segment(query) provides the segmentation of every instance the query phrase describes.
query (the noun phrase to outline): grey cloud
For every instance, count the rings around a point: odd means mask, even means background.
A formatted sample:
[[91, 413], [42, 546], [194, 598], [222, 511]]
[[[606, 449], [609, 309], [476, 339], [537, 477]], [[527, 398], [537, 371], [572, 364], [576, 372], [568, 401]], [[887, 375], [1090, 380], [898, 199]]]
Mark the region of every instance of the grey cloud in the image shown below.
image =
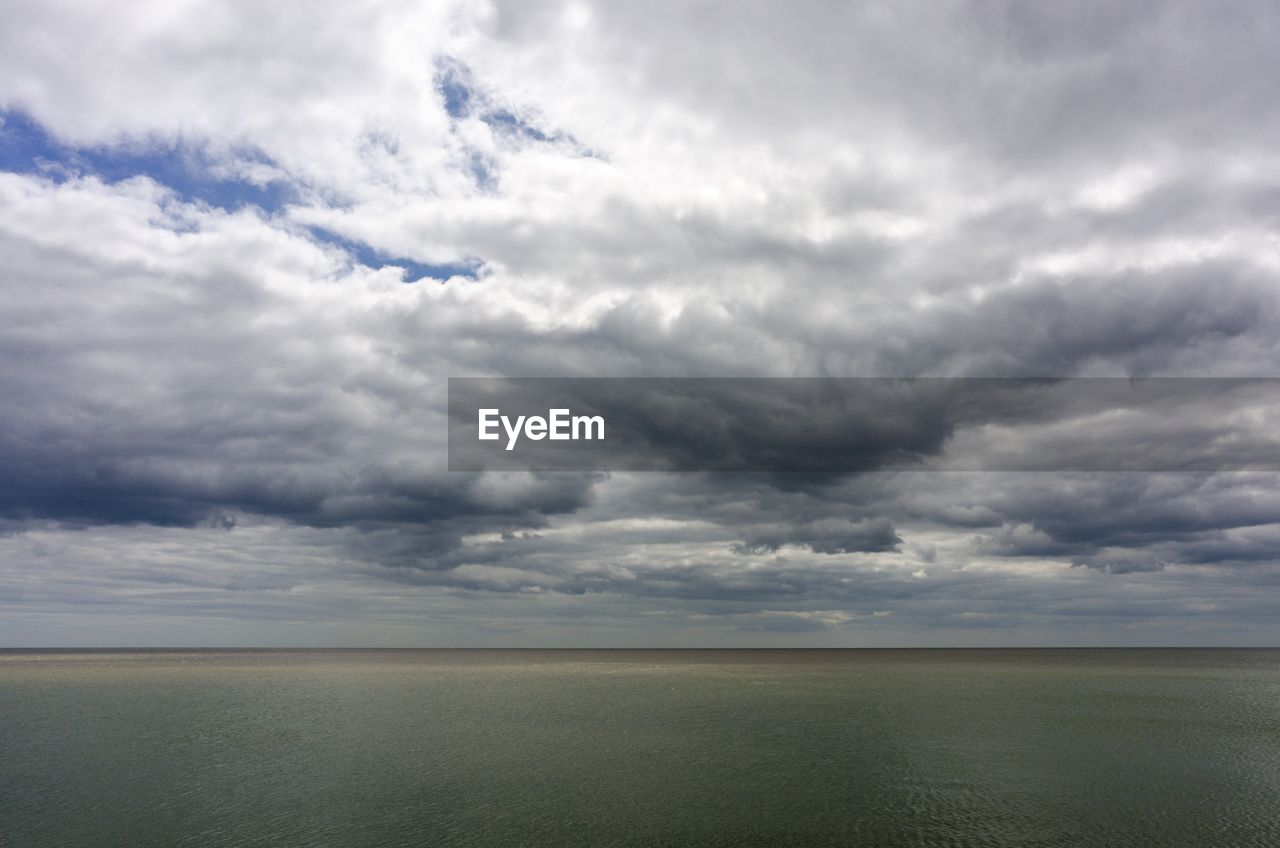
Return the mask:
[[1166, 567], [1167, 563], [1142, 552], [1130, 551], [1120, 551], [1110, 553], [1096, 554], [1089, 557], [1072, 561], [1072, 565], [1103, 570], [1113, 574], [1126, 574], [1140, 572], [1159, 571]]
[[[840, 133], [896, 130], [914, 138], [931, 138], [998, 162], [1039, 164], [1119, 155], [1180, 135], [1196, 141], [1261, 141], [1270, 130], [1268, 117], [1243, 131], [1229, 119], [1251, 105], [1271, 104], [1279, 93], [1268, 68], [1279, 25], [1273, 7], [1258, 1], [1211, 8], [1178, 2], [1074, 4], [1067, 9], [1011, 3], [913, 3], [852, 7], [815, 1], [785, 8], [759, 1], [726, 8], [708, 4], [654, 11], [592, 3], [598, 58], [627, 69], [669, 95], [733, 121], [740, 132], [802, 132], [818, 115]], [[550, 7], [502, 3], [494, 28], [502, 39], [518, 47], [545, 37], [558, 20]]]
[[838, 519], [822, 519], [814, 521], [773, 527], [768, 526], [752, 528], [749, 534], [736, 548], [742, 553], [751, 554], [775, 552], [785, 545], [803, 545], [818, 554], [842, 554], [860, 552], [876, 552], [897, 551], [903, 540], [895, 532], [892, 523], [885, 519], [850, 521]]

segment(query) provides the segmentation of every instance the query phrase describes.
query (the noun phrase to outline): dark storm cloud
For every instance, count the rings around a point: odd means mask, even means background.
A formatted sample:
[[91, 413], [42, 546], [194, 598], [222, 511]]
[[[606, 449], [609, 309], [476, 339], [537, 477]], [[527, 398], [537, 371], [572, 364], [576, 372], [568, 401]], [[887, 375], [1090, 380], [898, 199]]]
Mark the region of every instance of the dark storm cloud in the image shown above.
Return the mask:
[[1030, 524], [1057, 542], [1068, 545], [1127, 546], [1148, 544], [1161, 540], [1182, 541], [1209, 532], [1274, 523], [1280, 512], [1280, 494], [1275, 489], [1276, 475], [1145, 475], [1114, 474], [1028, 481], [988, 495], [988, 504], [1010, 521]]
[[[314, 527], [404, 525], [427, 558], [476, 528], [540, 526], [549, 515], [573, 512], [587, 501], [594, 475], [531, 476], [515, 483], [416, 471], [435, 409], [429, 397], [379, 373], [376, 359], [350, 360], [342, 345], [363, 346], [351, 312], [305, 314], [285, 320], [290, 331], [280, 336], [253, 326], [258, 315], [291, 308], [292, 293], [261, 289], [249, 270], [183, 267], [182, 257], [192, 259], [224, 237], [236, 242], [235, 224], [257, 220], [246, 212], [203, 233], [165, 232], [162, 237], [188, 243], [172, 267], [135, 267], [129, 262], [87, 258], [80, 247], [42, 256], [10, 237], [9, 307], [16, 324], [4, 337], [0, 381], [7, 402], [0, 410], [0, 516], [11, 522], [55, 520], [73, 526], [118, 523], [192, 527], [232, 511], [274, 517]], [[341, 257], [318, 253], [301, 238], [274, 243], [256, 238], [230, 249], [269, 254], [280, 247], [296, 261], [340, 267]], [[56, 292], [43, 292], [41, 282], [57, 277]], [[209, 224], [217, 213], [196, 213]]]

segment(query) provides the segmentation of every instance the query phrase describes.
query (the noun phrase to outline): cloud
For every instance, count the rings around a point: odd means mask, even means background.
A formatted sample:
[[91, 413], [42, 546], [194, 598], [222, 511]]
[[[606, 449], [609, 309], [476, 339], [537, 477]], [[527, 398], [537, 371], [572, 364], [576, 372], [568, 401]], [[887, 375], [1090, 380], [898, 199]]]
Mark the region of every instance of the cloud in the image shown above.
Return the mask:
[[896, 551], [903, 541], [895, 532], [892, 524], [884, 519], [866, 519], [854, 522], [837, 519], [822, 519], [815, 521], [779, 526], [754, 527], [749, 535], [736, 549], [743, 553], [754, 554], [777, 551], [785, 545], [803, 545], [818, 554], [842, 554], [860, 552], [877, 552]]
[[[1049, 7], [979, 4], [661, 6], [455, 3], [416, 7], [293, 4], [95, 8], [23, 1], [8, 9], [0, 40], [0, 303], [0, 549], [5, 643], [87, 640], [97, 627], [107, 641], [233, 640], [428, 643], [862, 643], [1105, 641], [1273, 641], [1277, 483], [1273, 473], [459, 474], [444, 470], [446, 376], [1275, 376], [1279, 330], [1274, 57], [1280, 20], [1268, 4], [1105, 3]], [[1029, 449], [1073, 434], [1055, 417], [1011, 421], [986, 443]], [[885, 436], [931, 456], [964, 434], [932, 418]], [[851, 447], [848, 432], [809, 440], [779, 410], [760, 409], [804, 456]], [[1224, 410], [1177, 422], [1200, 435], [1238, 430]], [[752, 449], [753, 443], [687, 441], [686, 451]]]

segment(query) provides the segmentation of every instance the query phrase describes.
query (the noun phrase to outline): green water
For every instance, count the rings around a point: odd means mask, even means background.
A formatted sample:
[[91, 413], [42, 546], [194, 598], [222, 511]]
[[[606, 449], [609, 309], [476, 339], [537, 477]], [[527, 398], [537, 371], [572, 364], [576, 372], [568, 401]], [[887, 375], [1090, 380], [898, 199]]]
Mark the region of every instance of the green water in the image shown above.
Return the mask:
[[43, 653], [0, 651], [0, 845], [6, 846], [921, 846], [1280, 846], [1280, 651], [1130, 650], [1021, 651], [573, 652], [528, 651]]

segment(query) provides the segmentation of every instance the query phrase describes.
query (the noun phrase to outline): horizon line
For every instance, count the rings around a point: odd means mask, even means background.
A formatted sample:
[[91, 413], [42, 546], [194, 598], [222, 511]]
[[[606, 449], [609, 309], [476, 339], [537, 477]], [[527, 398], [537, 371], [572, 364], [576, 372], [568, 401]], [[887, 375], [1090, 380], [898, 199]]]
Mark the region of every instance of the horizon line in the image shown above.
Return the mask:
[[587, 651], [610, 652], [641, 651], [778, 651], [798, 652], [809, 651], [961, 651], [1062, 650], [1280, 650], [1280, 645], [1042, 645], [940, 646], [935, 645], [903, 646], [636, 646], [614, 647], [580, 646], [418, 646], [291, 646], [247, 645], [225, 646], [214, 645], [196, 646], [0, 646], [0, 652], [219, 652], [249, 651], [266, 652], [401, 651], [501, 651], [505, 652], [562, 651]]

